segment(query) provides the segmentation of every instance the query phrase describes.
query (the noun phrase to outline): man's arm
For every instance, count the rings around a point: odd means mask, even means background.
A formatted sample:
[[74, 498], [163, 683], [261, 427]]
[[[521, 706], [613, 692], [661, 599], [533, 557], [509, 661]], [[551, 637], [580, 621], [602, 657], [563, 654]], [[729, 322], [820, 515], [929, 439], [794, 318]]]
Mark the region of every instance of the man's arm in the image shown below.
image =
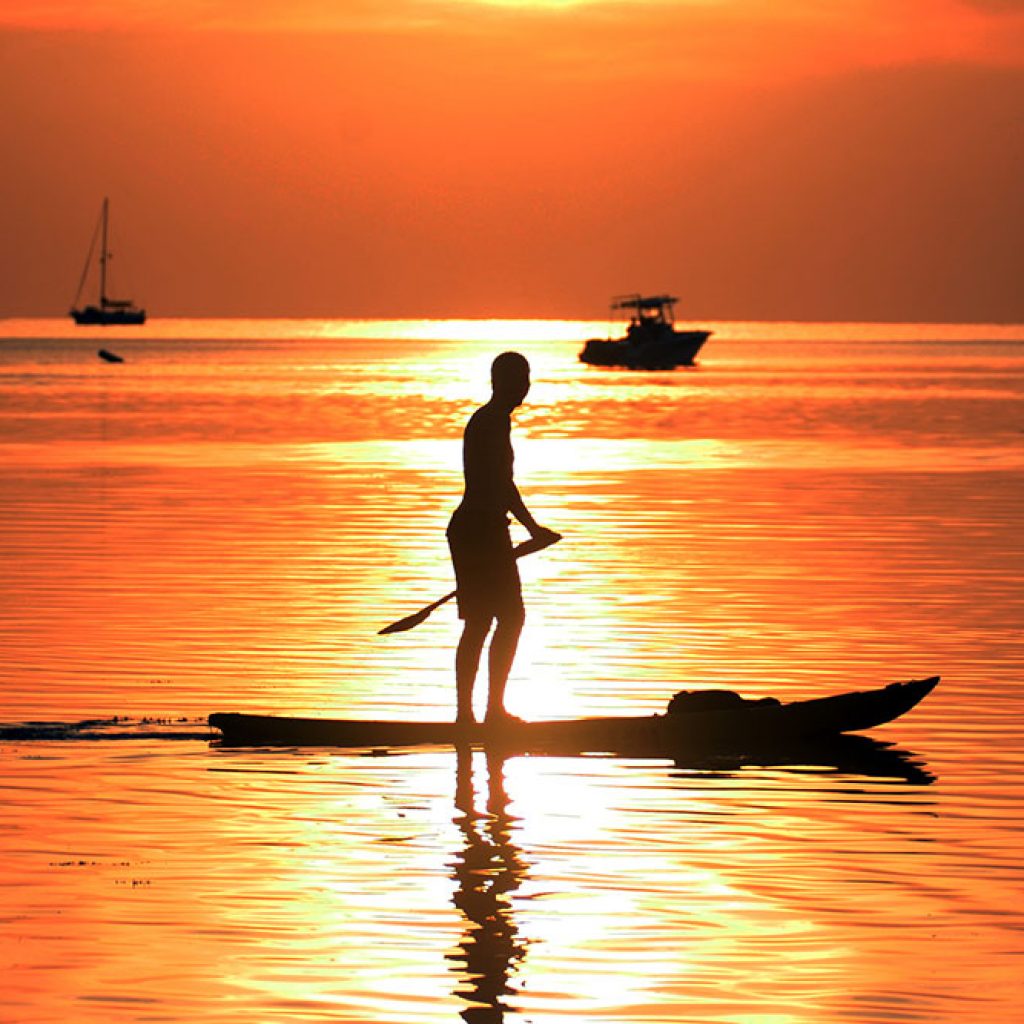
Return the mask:
[[466, 475], [467, 495], [483, 496], [487, 502], [497, 505], [501, 512], [513, 515], [535, 539], [559, 537], [556, 533], [539, 525], [527, 508], [514, 481], [513, 472], [513, 455], [510, 437], [510, 424], [507, 414], [496, 414], [486, 405], [471, 420], [466, 432], [464, 454]]
[[507, 509], [530, 533], [532, 537], [537, 537], [540, 533], [544, 532], [544, 528], [540, 527], [527, 508], [513, 480], [508, 480], [508, 490]]
[[507, 485], [507, 509], [529, 532], [533, 539], [560, 539], [561, 535], [545, 527], [539, 525], [527, 508], [523, 500], [511, 474], [511, 463]]

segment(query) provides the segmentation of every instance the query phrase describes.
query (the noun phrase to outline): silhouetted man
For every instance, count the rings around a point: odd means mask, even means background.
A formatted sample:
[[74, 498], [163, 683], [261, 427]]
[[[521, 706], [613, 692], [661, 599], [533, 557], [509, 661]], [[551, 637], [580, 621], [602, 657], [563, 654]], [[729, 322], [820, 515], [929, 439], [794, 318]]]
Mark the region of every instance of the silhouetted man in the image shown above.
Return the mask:
[[529, 362], [519, 353], [505, 352], [494, 359], [491, 369], [492, 398], [471, 416], [464, 433], [463, 453], [465, 493], [450, 522], [447, 533], [457, 584], [457, 601], [464, 628], [456, 653], [457, 722], [473, 722], [473, 690], [482, 650], [493, 623], [497, 622], [488, 652], [488, 694], [486, 720], [490, 721], [511, 719], [504, 707], [504, 693], [525, 617], [520, 581], [508, 528], [510, 514], [520, 521], [535, 540], [557, 540], [559, 535], [537, 524], [525, 505], [514, 482], [510, 415], [524, 400], [530, 388]]

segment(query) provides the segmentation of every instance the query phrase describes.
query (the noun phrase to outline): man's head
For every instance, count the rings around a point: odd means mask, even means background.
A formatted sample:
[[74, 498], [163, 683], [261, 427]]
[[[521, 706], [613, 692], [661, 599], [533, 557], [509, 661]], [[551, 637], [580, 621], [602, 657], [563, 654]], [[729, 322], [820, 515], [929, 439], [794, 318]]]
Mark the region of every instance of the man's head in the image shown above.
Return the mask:
[[513, 409], [522, 403], [530, 389], [530, 368], [527, 359], [518, 352], [506, 351], [495, 357], [491, 367], [491, 380], [494, 396]]

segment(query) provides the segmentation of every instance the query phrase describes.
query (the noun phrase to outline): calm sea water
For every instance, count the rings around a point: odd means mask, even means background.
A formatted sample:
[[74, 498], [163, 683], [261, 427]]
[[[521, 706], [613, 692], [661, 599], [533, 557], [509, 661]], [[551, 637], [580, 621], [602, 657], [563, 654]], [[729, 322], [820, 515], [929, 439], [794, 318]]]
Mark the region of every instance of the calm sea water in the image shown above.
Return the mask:
[[[579, 341], [605, 325], [561, 323], [155, 321], [144, 328], [91, 331], [49, 321], [0, 321], [0, 780], [0, 957], [4, 1022], [239, 1021], [711, 1021], [768, 1024], [1018, 1020], [1024, 1000], [1023, 778], [1024, 328], [1002, 326], [718, 324], [697, 369], [657, 374], [591, 369], [575, 361]], [[529, 619], [508, 694], [511, 710], [528, 717], [659, 711], [675, 689], [712, 686], [795, 699], [940, 673], [944, 681], [920, 708], [874, 734], [892, 747], [874, 757], [821, 764], [463, 756], [445, 749], [381, 756], [320, 750], [225, 750], [211, 744], [204, 717], [215, 709], [422, 718], [451, 715], [457, 619], [449, 606], [413, 632], [382, 638], [375, 631], [451, 589], [443, 527], [460, 494], [459, 435], [467, 415], [486, 397], [489, 359], [512, 346], [532, 359], [535, 387], [516, 417], [517, 475], [528, 505], [566, 540], [522, 564]], [[101, 345], [127, 358], [118, 366], [95, 358]]]

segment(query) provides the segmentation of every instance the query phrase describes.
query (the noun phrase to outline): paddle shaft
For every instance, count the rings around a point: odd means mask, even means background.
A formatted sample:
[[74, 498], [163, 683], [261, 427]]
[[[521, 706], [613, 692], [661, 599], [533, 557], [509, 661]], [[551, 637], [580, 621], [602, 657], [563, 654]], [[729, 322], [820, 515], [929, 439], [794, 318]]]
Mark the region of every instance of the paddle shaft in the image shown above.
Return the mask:
[[[378, 631], [378, 635], [386, 635], [409, 630], [416, 627], [428, 618], [431, 613], [455, 597], [459, 593], [456, 589], [414, 613], [394, 622]], [[561, 535], [553, 533], [539, 538], [532, 538], [516, 546], [513, 550], [513, 556], [517, 559], [544, 549], [561, 540]]]

